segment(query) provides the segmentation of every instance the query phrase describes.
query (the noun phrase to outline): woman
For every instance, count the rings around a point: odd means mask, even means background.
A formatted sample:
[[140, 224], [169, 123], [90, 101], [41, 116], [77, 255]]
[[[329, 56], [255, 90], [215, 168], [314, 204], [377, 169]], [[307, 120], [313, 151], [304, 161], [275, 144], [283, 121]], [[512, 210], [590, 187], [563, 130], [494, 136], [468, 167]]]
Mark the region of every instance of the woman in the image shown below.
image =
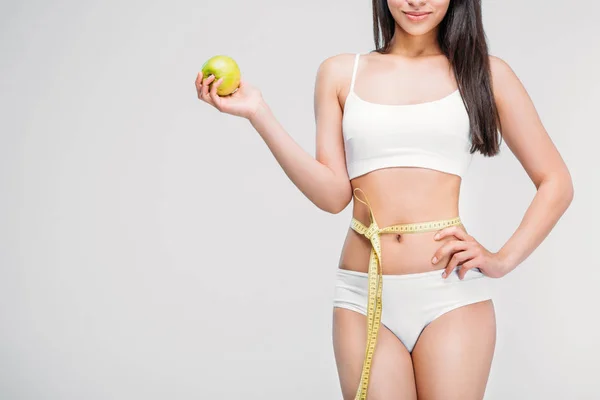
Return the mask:
[[[546, 132], [524, 87], [506, 62], [488, 54], [483, 28], [479, 0], [373, 0], [376, 50], [369, 53], [341, 54], [325, 59], [318, 68], [315, 87], [316, 157], [309, 155], [286, 133], [262, 98], [260, 91], [243, 81], [232, 96], [220, 97], [215, 92], [220, 82], [199, 73], [196, 82], [198, 97], [223, 112], [247, 118], [264, 140], [290, 179], [318, 208], [333, 213], [340, 213], [354, 197], [352, 218], [337, 270], [333, 314], [333, 342], [343, 399], [483, 399], [494, 352], [496, 332], [495, 309], [487, 285], [490, 279], [505, 276], [527, 258], [548, 234], [573, 199], [573, 185], [567, 168]], [[538, 190], [518, 229], [498, 252], [489, 251], [467, 232], [458, 215], [459, 187], [475, 150], [486, 156], [497, 155], [502, 137], [523, 166]]]

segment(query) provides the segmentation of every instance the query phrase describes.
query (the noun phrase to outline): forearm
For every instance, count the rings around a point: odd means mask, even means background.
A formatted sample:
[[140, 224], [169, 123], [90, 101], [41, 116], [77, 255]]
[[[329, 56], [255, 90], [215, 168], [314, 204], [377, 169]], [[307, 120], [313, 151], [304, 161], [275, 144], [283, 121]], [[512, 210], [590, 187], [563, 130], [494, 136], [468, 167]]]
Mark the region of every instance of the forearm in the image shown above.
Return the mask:
[[503, 261], [507, 273], [513, 270], [533, 252], [547, 236], [570, 204], [573, 197], [573, 189], [571, 180], [569, 176], [559, 179], [549, 179], [541, 183], [519, 226], [503, 247], [497, 253]]
[[331, 169], [317, 160], [303, 149], [285, 130], [273, 114], [267, 104], [263, 103], [249, 121], [262, 138], [288, 177], [309, 200], [322, 210], [333, 213], [337, 213], [344, 209], [347, 204], [346, 198], [351, 191], [351, 187], [347, 178], [336, 176]]

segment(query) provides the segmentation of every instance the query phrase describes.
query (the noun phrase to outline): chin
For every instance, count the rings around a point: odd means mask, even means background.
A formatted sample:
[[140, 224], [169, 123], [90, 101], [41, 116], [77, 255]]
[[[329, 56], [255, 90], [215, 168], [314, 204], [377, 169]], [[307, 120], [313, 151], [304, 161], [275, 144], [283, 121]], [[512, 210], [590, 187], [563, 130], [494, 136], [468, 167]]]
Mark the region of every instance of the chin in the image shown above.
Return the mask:
[[411, 25], [409, 26], [404, 26], [404, 24], [399, 24], [400, 28], [408, 34], [412, 36], [419, 36], [427, 34], [432, 31], [435, 27], [436, 26], [420, 26], [416, 27]]

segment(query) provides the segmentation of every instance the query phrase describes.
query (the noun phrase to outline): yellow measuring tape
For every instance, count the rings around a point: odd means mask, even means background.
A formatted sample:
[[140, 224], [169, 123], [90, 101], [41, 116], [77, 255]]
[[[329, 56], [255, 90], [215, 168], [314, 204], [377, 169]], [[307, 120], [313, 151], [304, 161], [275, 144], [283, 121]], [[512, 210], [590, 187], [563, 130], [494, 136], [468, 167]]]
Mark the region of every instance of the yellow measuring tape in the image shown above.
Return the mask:
[[[370, 226], [368, 227], [353, 217], [352, 219], [351, 228], [360, 234], [364, 235], [372, 243], [368, 271], [367, 343], [360, 384], [354, 400], [366, 400], [370, 371], [381, 318], [382, 304], [381, 299], [382, 295], [383, 275], [381, 264], [381, 247], [380, 234], [389, 233], [418, 233], [434, 231], [453, 225], [461, 225], [460, 216], [450, 219], [413, 223], [402, 224], [379, 228], [376, 221], [370, 204], [365, 193], [359, 188], [354, 188], [353, 195], [356, 199], [368, 207], [370, 216]], [[365, 196], [365, 202], [355, 195], [358, 190]]]

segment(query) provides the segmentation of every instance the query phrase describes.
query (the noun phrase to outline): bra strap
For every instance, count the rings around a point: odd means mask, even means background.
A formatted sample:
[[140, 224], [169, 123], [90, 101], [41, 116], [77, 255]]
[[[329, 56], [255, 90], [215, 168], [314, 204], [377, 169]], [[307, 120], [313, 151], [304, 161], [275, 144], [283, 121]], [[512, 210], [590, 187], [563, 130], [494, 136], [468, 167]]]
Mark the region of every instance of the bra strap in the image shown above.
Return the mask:
[[360, 58], [360, 53], [356, 53], [355, 58], [352, 75], [350, 87], [350, 92], [353, 92], [354, 88], [354, 84], [356, 76], [358, 66], [359, 56]]

